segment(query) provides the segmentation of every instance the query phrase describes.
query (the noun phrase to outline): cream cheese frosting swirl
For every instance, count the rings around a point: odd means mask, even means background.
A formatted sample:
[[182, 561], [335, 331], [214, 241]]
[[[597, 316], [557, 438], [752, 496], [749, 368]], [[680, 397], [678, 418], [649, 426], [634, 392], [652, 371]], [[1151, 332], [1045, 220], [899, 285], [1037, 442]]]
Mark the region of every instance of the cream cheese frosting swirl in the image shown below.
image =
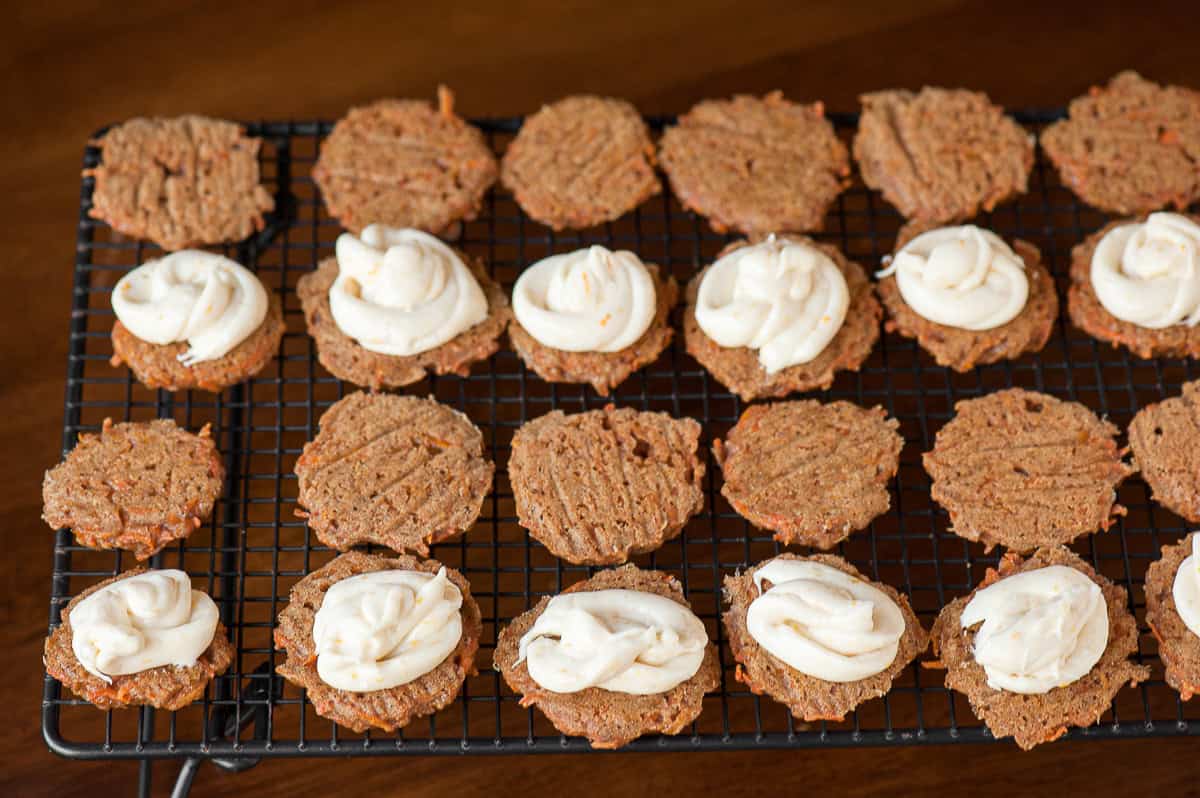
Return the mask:
[[136, 338], [158, 345], [187, 341], [189, 349], [177, 358], [185, 366], [216, 359], [227, 354], [248, 337], [262, 324], [268, 309], [267, 293], [259, 279], [240, 264], [217, 254], [198, 250], [182, 250], [144, 264], [128, 273], [117, 282], [112, 295], [113, 309], [118, 319]]
[[[895, 660], [906, 625], [904, 615], [891, 597], [871, 584], [825, 564], [803, 560], [775, 559], [754, 571], [754, 581], [761, 594], [749, 605], [746, 621], [749, 634], [768, 652], [800, 672], [829, 682], [852, 682], [868, 678], [887, 669]], [[771, 587], [763, 592], [763, 580], [771, 582]]]
[[385, 689], [408, 683], [431, 671], [443, 662], [458, 645], [462, 635], [462, 594], [458, 587], [450, 582], [443, 566], [435, 575], [424, 572], [396, 569], [361, 574], [337, 582], [329, 588], [315, 617], [313, 631], [319, 677], [330, 686], [352, 692], [364, 692]]
[[1102, 306], [1116, 318], [1145, 328], [1160, 329], [1179, 324], [1194, 326], [1200, 321], [1200, 226], [1184, 215], [1162, 212], [1150, 214], [1146, 221], [1117, 226], [1104, 235], [1095, 248], [1090, 267], [1092, 285]]
[[1028, 298], [1029, 284], [1023, 260], [996, 233], [971, 225], [934, 229], [915, 237], [897, 252], [886, 269], [876, 274], [880, 279], [894, 274], [902, 299], [920, 316], [935, 323], [971, 331], [981, 331], [996, 328], [1014, 319], [1025, 306]]
[[81, 600], [69, 613], [73, 654], [87, 671], [107, 682], [114, 676], [131, 674], [166, 665], [191, 666], [212, 643], [218, 622], [218, 611], [215, 603], [207, 594], [193, 589], [188, 575], [180, 570], [153, 570], [113, 582]]
[[535, 623], [519, 640], [518, 662], [525, 661], [532, 679], [544, 688], [559, 693], [573, 693], [591, 687], [635, 695], [662, 694], [695, 675], [701, 665], [708, 640], [704, 624], [690, 609], [664, 596], [626, 589], [604, 590], [561, 594], [551, 599]]
[[437, 238], [419, 230], [394, 228], [372, 223], [358, 237], [346, 232], [338, 237], [335, 247], [339, 273], [329, 290], [330, 311], [339, 329], [369, 351], [392, 356], [410, 356], [434, 349], [483, 321], [488, 316], [488, 303], [478, 281], [455, 251]]
[[513, 287], [513, 311], [518, 323], [543, 346], [573, 352], [617, 352], [634, 344], [649, 328], [654, 318], [657, 305], [655, 284], [645, 264], [631, 251], [611, 251], [597, 245], [567, 253], [551, 256], [533, 264], [523, 271]]
[[757, 350], [759, 362], [769, 375], [788, 367], [812, 361], [826, 348], [843, 324], [849, 307], [848, 285], [840, 269], [826, 254], [811, 245], [772, 235], [762, 242], [738, 248], [713, 262], [700, 282], [695, 305], [695, 320], [706, 336], [724, 348], [745, 347]]
[[1177, 571], [1173, 585], [1173, 597], [1178, 614], [1192, 633], [1200, 636], [1200, 534], [1193, 534], [1192, 539], [1192, 554], [1182, 561]]
[[1043, 694], [1054, 688], [1069, 685], [1087, 674], [1100, 658], [1107, 646], [1109, 623], [1106, 601], [1099, 586], [1084, 574], [1067, 566], [1051, 565], [1006, 577], [977, 592], [961, 613], [961, 624], [964, 629], [982, 623], [974, 637], [974, 658], [984, 668], [988, 685], [994, 689], [1024, 694]]

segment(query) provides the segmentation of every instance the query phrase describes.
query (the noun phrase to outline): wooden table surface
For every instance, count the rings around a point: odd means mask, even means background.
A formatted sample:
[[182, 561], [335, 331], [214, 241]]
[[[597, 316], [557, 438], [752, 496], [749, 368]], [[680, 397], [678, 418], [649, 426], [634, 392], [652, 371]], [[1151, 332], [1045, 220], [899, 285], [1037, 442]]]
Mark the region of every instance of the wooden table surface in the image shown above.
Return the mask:
[[[5, 220], [0, 409], [0, 520], [6, 558], [0, 607], [1, 705], [10, 716], [0, 727], [0, 796], [129, 795], [137, 775], [136, 764], [67, 762], [48, 753], [38, 730], [52, 537], [39, 517], [41, 473], [58, 459], [80, 151], [90, 131], [133, 115], [200, 113], [235, 119], [337, 117], [350, 105], [385, 96], [431, 96], [438, 81], [454, 87], [466, 115], [525, 113], [566, 93], [588, 91], [628, 98], [646, 113], [679, 112], [701, 98], [781, 88], [795, 100], [823, 99], [831, 110], [855, 110], [857, 94], [871, 89], [937, 84], [976, 87], [1006, 106], [1055, 106], [1123, 68], [1133, 67], [1156, 80], [1200, 86], [1200, 18], [1193, 3], [891, 1], [788, 3], [660, 3], [620, 10], [613, 4], [511, 0], [477, 9], [383, 2], [127, 3], [27, 3], [10, 13], [2, 37], [0, 81], [8, 110], [0, 153], [0, 219]], [[1097, 743], [1060, 742], [1023, 755], [1013, 745], [748, 753], [267, 762], [239, 776], [204, 767], [192, 794], [205, 797], [253, 790], [272, 795], [331, 794], [478, 795], [702, 793], [833, 791], [830, 795], [944, 795], [1009, 796], [1038, 793], [1173, 796], [1197, 794], [1194, 742], [1182, 739]], [[156, 794], [166, 794], [177, 765], [156, 765]]]

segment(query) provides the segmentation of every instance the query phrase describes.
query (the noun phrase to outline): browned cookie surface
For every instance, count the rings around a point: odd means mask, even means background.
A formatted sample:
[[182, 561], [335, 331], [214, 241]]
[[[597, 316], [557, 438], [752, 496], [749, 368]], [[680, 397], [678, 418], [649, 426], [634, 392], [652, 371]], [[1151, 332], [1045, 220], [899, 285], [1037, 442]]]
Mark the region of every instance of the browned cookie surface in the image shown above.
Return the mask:
[[555, 383], [589, 383], [598, 394], [606, 396], [636, 371], [656, 361], [669, 344], [674, 332], [670, 323], [670, 312], [678, 300], [678, 285], [672, 277], [662, 278], [658, 265], [645, 264], [655, 284], [656, 310], [650, 325], [638, 340], [624, 349], [614, 352], [570, 352], [546, 346], [535, 339], [513, 316], [509, 324], [508, 333], [513, 348], [529, 368], [545, 381]]
[[714, 453], [725, 477], [722, 492], [737, 512], [757, 526], [774, 531], [776, 539], [786, 544], [804, 544], [827, 550], [890, 508], [887, 483], [896, 473], [904, 441], [897, 432], [898, 421], [888, 418], [881, 407], [865, 409], [841, 400], [826, 404], [813, 400], [751, 405], [723, 440], [714, 441]]
[[570, 415], [557, 410], [526, 423], [514, 435], [508, 471], [520, 524], [556, 556], [574, 563], [615, 564], [623, 562], [632, 554], [654, 550], [681, 531], [688, 519], [703, 507], [702, 478], [706, 468], [697, 456], [701, 426], [691, 418], [676, 419], [662, 412], [646, 412], [612, 407]]
[[1137, 468], [1151, 488], [1155, 500], [1172, 511], [1192, 522], [1200, 521], [1200, 380], [1183, 384], [1182, 395], [1143, 407], [1129, 424], [1128, 438]]
[[226, 670], [232, 661], [235, 651], [227, 636], [226, 628], [218, 622], [211, 645], [199, 656], [196, 663], [190, 666], [164, 665], [132, 674], [113, 676], [110, 683], [86, 670], [76, 657], [72, 648], [73, 634], [69, 615], [79, 602], [102, 588], [119, 581], [146, 572], [146, 568], [135, 568], [90, 587], [74, 597], [62, 611], [61, 623], [44, 642], [44, 663], [48, 674], [59, 681], [72, 692], [101, 709], [111, 709], [145, 705], [167, 710], [178, 710], [199, 698], [213, 678]]
[[460, 220], [474, 218], [498, 172], [496, 161], [481, 133], [454, 113], [452, 93], [440, 88], [438, 108], [425, 101], [387, 99], [350, 110], [337, 124], [324, 142], [312, 175], [320, 189], [328, 212], [355, 235], [372, 223], [401, 228], [411, 227], [439, 234]]
[[87, 173], [96, 179], [89, 216], [102, 220], [126, 235], [147, 239], [169, 251], [200, 245], [239, 241], [263, 227], [263, 214], [274, 209], [272, 197], [260, 183], [258, 156], [261, 139], [246, 137], [241, 127], [231, 122], [192, 115], [173, 118], [134, 118], [107, 131], [100, 140], [101, 164]]
[[390, 688], [363, 692], [356, 692], [335, 688], [322, 681], [317, 670], [317, 654], [313, 631], [316, 616], [330, 587], [340, 581], [357, 575], [387, 570], [408, 570], [436, 574], [443, 565], [435, 560], [425, 560], [406, 555], [389, 558], [350, 551], [301, 579], [291, 590], [288, 604], [280, 613], [274, 633], [275, 647], [285, 651], [286, 659], [275, 668], [279, 674], [303, 689], [318, 714], [358, 733], [373, 728], [389, 731], [405, 726], [413, 719], [432, 714], [453, 702], [458, 695], [467, 676], [476, 672], [475, 658], [482, 632], [481, 611], [471, 594], [469, 582], [457, 570], [446, 567], [447, 578], [462, 592], [462, 635], [456, 648], [435, 668], [410, 682]]
[[[905, 619], [905, 629], [895, 658], [887, 669], [869, 678], [851, 682], [832, 682], [802, 673], [765, 650], [749, 632], [746, 622], [749, 605], [761, 594], [754, 583], [754, 574], [772, 560], [766, 561], [740, 574], [724, 577], [724, 597], [729, 606], [723, 617], [731, 651], [738, 664], [737, 678], [757, 694], [765, 694], [788, 707], [796, 718], [809, 722], [821, 720], [839, 721], [859, 704], [887, 693], [896, 677], [927, 647], [929, 639], [906, 597], [888, 585], [868, 580], [848, 562], [834, 555], [822, 554], [804, 557], [786, 553], [772, 559], [807, 560], [827, 565], [873, 585], [895, 601]], [[770, 589], [770, 581], [764, 581], [763, 590]]]
[[[821, 353], [811, 361], [787, 367], [771, 375], [762, 367], [756, 350], [745, 347], [723, 348], [705, 334], [696, 320], [695, 311], [696, 297], [707, 268], [696, 275], [688, 285], [683, 330], [686, 350], [723, 385], [746, 401], [762, 398], [780, 398], [795, 392], [829, 388], [839, 370], [857, 371], [870, 354], [879, 336], [879, 322], [882, 312], [871, 285], [861, 266], [847, 259], [836, 247], [801, 236], [783, 236], [782, 239], [815, 247], [834, 261], [846, 280], [850, 302], [842, 327]], [[718, 258], [753, 242], [744, 240], [732, 243], [718, 254]]]
[[[1001, 559], [999, 569], [989, 569], [983, 582], [968, 595], [954, 600], [943, 608], [933, 626], [932, 639], [934, 648], [946, 670], [946, 686], [967, 696], [974, 712], [997, 738], [1012, 736], [1020, 747], [1025, 750], [1060, 737], [1071, 727], [1094, 725], [1110, 707], [1113, 697], [1126, 684], [1136, 684], [1150, 677], [1149, 667], [1130, 662], [1129, 656], [1137, 650], [1138, 625], [1128, 610], [1126, 590], [1097, 573], [1085, 562], [1069, 550], [1057, 546], [1039, 550], [1026, 560], [1011, 552]], [[1076, 681], [1041, 694], [1020, 694], [989, 687], [984, 669], [974, 660], [973, 645], [978, 626], [963, 630], [961, 620], [963, 611], [977, 591], [1008, 576], [1051, 565], [1061, 565], [1077, 569], [1100, 586], [1107, 604], [1109, 619], [1108, 645], [1091, 671]]]
[[407, 396], [354, 392], [331, 406], [320, 419], [318, 436], [306, 444], [295, 468], [299, 481], [298, 502], [321, 543], [342, 550], [361, 543], [377, 543], [398, 551], [410, 550], [427, 555], [429, 546], [463, 532], [475, 522], [492, 484], [493, 464], [484, 456], [482, 433], [466, 416], [434, 400]]
[[[1121, 320], [1111, 314], [1100, 302], [1091, 281], [1091, 262], [1097, 246], [1105, 235], [1116, 227], [1146, 221], [1142, 218], [1113, 221], [1072, 248], [1068, 301], [1068, 312], [1074, 325], [1099, 340], [1126, 347], [1140, 358], [1165, 357], [1200, 357], [1200, 325], [1178, 324], [1158, 329], [1147, 328]], [[1189, 219], [1200, 224], [1200, 215], [1190, 215]]]
[[976, 366], [1019, 357], [1024, 353], [1040, 351], [1049, 339], [1058, 315], [1058, 297], [1052, 276], [1042, 261], [1039, 249], [1026, 242], [1019, 240], [1012, 242], [1013, 249], [1024, 263], [1029, 285], [1029, 293], [1025, 306], [1016, 317], [1001, 326], [988, 330], [974, 331], [942, 325], [922, 317], [903, 299], [893, 274], [878, 280], [876, 289], [889, 317], [885, 329], [916, 339], [922, 348], [933, 356], [938, 364], [962, 372], [969, 371]]
[[588, 95], [575, 95], [545, 106], [527, 119], [502, 159], [501, 180], [528, 216], [555, 229], [585, 228], [618, 218], [662, 190], [654, 169], [655, 149], [646, 124], [634, 106], [626, 101]]
[[286, 328], [280, 299], [274, 293], [269, 297], [268, 311], [259, 327], [229, 352], [218, 358], [185, 366], [178, 359], [190, 346], [184, 341], [164, 345], [154, 344], [138, 338], [119, 321], [115, 321], [111, 336], [114, 354], [111, 360], [112, 366], [127, 365], [141, 383], [150, 388], [178, 391], [196, 389], [218, 392], [244, 381], [262, 371], [276, 354]]
[[1117, 486], [1132, 472], [1116, 442], [1117, 428], [1079, 403], [1063, 401], [1049, 395], [1013, 388], [955, 404], [956, 415], [937, 434], [934, 449], [923, 456], [924, 467], [932, 479], [931, 495], [949, 514], [954, 533], [967, 539], [980, 541], [989, 549], [998, 544], [1022, 553], [1053, 544], [1066, 544], [1080, 536], [1107, 529], [1125, 509], [1115, 503]]
[[1137, 214], [1172, 206], [1181, 210], [1200, 198], [1200, 92], [1176, 86], [1161, 86], [1142, 78], [1136, 72], [1124, 71], [1113, 77], [1105, 87], [1095, 87], [1069, 104], [1069, 118], [1049, 126], [1041, 135], [1041, 146], [1058, 169], [1063, 182], [1088, 204], [1116, 214]]
[[94, 548], [131, 550], [140, 561], [148, 558], [173, 541], [187, 536], [210, 516], [223, 484], [224, 468], [207, 426], [197, 434], [188, 433], [169, 419], [114, 424], [107, 418], [99, 434], [82, 433], [76, 446], [59, 465], [46, 472], [43, 483], [44, 519], [52, 528], [70, 527], [79, 543]]
[[1181, 698], [1187, 701], [1200, 690], [1200, 637], [1188, 627], [1179, 613], [1173, 594], [1174, 581], [1181, 565], [1192, 553], [1193, 538], [1197, 533], [1192, 533], [1175, 544], [1162, 547], [1162, 557], [1149, 566], [1145, 580], [1146, 620], [1159, 644], [1159, 656], [1165, 666], [1165, 677], [1168, 684], [1180, 693]]
[[338, 275], [338, 264], [334, 256], [321, 260], [317, 270], [301, 277], [296, 286], [309, 333], [316, 342], [318, 359], [325, 368], [336, 377], [373, 390], [405, 386], [423, 379], [427, 373], [467, 375], [474, 363], [486, 359], [498, 350], [500, 337], [511, 315], [508, 297], [477, 260], [458, 252], [481, 286], [488, 304], [488, 314], [485, 319], [444, 344], [424, 352], [407, 356], [388, 355], [367, 350], [338, 327], [330, 308], [329, 291]]
[[877, 190], [908, 219], [942, 223], [969, 218], [1015, 195], [1025, 193], [1034, 158], [1033, 137], [981, 92], [927, 87], [916, 93], [904, 90], [881, 91], [861, 96], [863, 108], [853, 148], [865, 184]]
[[[551, 599], [545, 596], [534, 608], [519, 616], [499, 634], [493, 661], [510, 688], [522, 696], [521, 704], [537, 706], [561, 733], [586, 737], [594, 748], [618, 748], [647, 733], [678, 734], [701, 713], [705, 693], [715, 690], [720, 685], [720, 666], [716, 648], [710, 641], [699, 669], [692, 677], [664, 693], [648, 695], [633, 695], [593, 687], [567, 694], [547, 690], [533, 680], [524, 661], [517, 663], [520, 638], [533, 626]], [[619, 589], [635, 590], [664, 596], [690, 608], [678, 581], [666, 573], [640, 570], [631, 564], [616, 569], [601, 571], [590, 579], [571, 585], [564, 593]]]
[[692, 108], [661, 136], [659, 158], [682, 205], [706, 217], [717, 232], [738, 231], [749, 235], [776, 232], [802, 232], [822, 229], [826, 210], [847, 185], [850, 168], [848, 152], [824, 114], [823, 104], [801, 105], [787, 101], [779, 91], [761, 98], [741, 94], [727, 100], [705, 100]]

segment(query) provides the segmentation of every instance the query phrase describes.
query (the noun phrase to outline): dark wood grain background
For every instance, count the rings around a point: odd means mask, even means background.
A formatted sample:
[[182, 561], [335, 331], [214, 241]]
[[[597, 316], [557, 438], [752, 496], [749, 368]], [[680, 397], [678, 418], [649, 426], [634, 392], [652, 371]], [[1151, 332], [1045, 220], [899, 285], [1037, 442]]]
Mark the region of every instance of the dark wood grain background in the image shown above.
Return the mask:
[[[48, 753], [40, 737], [41, 645], [45, 632], [52, 535], [39, 518], [41, 472], [57, 460], [81, 148], [91, 130], [129, 116], [194, 112], [235, 119], [337, 117], [350, 105], [384, 96], [431, 96], [438, 81], [453, 87], [464, 115], [525, 113], [566, 93], [587, 91], [629, 98], [647, 113], [679, 112], [704, 97], [781, 88], [795, 100], [823, 99], [831, 110], [854, 110], [861, 91], [929, 83], [980, 88], [1007, 106], [1054, 107], [1126, 66], [1160, 81], [1200, 86], [1200, 8], [1193, 2], [847, 2], [662, 2], [624, 9], [606, 2], [512, 0], [469, 6], [380, 2], [123, 3], [26, 2], [8, 10], [0, 27], [0, 79], [5, 115], [0, 135], [0, 217], [5, 232], [0, 266], [0, 359], [0, 521], [5, 563], [0, 608], [0, 705], [8, 717], [0, 725], [0, 796], [94, 796], [132, 793], [137, 765], [62, 761]], [[1057, 744], [1022, 755], [1014, 745], [747, 753], [267, 762], [240, 776], [204, 768], [194, 788], [197, 797], [256, 791], [272, 795], [520, 795], [809, 793], [836, 796], [1093, 794], [1167, 797], [1200, 794], [1196, 773], [1197, 743], [1183, 739]], [[176, 765], [156, 766], [156, 794], [166, 794]]]

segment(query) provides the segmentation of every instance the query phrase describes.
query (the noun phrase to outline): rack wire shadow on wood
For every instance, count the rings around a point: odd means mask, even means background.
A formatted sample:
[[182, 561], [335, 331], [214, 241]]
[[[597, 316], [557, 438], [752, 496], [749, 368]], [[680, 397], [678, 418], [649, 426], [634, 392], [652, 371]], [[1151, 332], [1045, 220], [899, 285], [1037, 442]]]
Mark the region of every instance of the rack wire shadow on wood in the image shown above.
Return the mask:
[[[562, 737], [534, 710], [522, 708], [489, 665], [496, 634], [514, 616], [592, 571], [556, 560], [519, 528], [505, 471], [512, 434], [523, 422], [556, 408], [576, 411], [614, 403], [699, 419], [707, 445], [734, 423], [744, 406], [687, 356], [680, 341], [605, 400], [586, 387], [548, 385], [527, 372], [515, 353], [501, 351], [467, 377], [430, 378], [405, 392], [430, 395], [463, 411], [483, 430], [498, 472], [479, 522], [461, 539], [436, 546], [432, 555], [466, 574], [485, 617], [479, 668], [454, 705], [395, 734], [352, 734], [317, 716], [303, 694], [274, 674], [273, 622], [297, 579], [333, 558], [296, 516], [294, 461], [323, 411], [349, 389], [318, 366], [295, 293], [296, 280], [330, 253], [339, 228], [325, 213], [309, 173], [329, 124], [322, 121], [250, 124], [249, 133], [263, 137], [262, 170], [278, 206], [260, 235], [225, 250], [282, 298], [289, 329], [276, 362], [256, 378], [219, 394], [150, 391], [110, 364], [111, 287], [126, 270], [160, 254], [152, 245], [127, 240], [87, 216], [93, 183], [83, 180], [75, 266], [63, 435], [64, 452], [106, 419], [173, 418], [191, 430], [210, 422], [228, 472], [226, 488], [210, 523], [153, 558], [153, 566], [184, 568], [216, 601], [238, 651], [233, 666], [194, 704], [178, 712], [98, 711], [45, 678], [42, 725], [53, 751], [74, 758], [190, 758], [185, 777], [205, 758], [238, 769], [262, 757], [588, 751], [586, 740]], [[868, 575], [904, 590], [927, 627], [945, 602], [970, 590], [997, 558], [947, 532], [947, 518], [932, 502], [920, 458], [959, 400], [1017, 384], [1082, 402], [1124, 427], [1139, 407], [1177, 393], [1195, 375], [1190, 361], [1133, 359], [1071, 329], [1064, 314], [1043, 353], [958, 374], [937, 366], [909, 340], [886, 333], [861, 371], [842, 374], [823, 396], [882, 406], [899, 421], [906, 441], [889, 511], [838, 549]], [[991, 739], [962, 698], [944, 689], [939, 672], [911, 666], [885, 698], [863, 705], [842, 723], [799, 724], [780, 705], [747, 692], [735, 679], [719, 618], [721, 576], [775, 554], [779, 545], [738, 517], [719, 494], [719, 469], [709, 462], [704, 509], [679, 538], [636, 562], [675, 573], [721, 650], [724, 677], [693, 728], [675, 737], [642, 737], [631, 750], [685, 750], [932, 743]], [[459, 245], [486, 260], [498, 280], [509, 287], [524, 265], [549, 254], [593, 243], [633, 250], [686, 281], [727, 242], [665, 193], [615, 223], [568, 235], [554, 233], [524, 217], [507, 192], [493, 189], [479, 218], [466, 224]], [[1161, 547], [1187, 531], [1179, 518], [1152, 504], [1145, 483], [1135, 477], [1121, 487], [1119, 499], [1130, 511], [1111, 531], [1081, 540], [1073, 547], [1105, 574], [1128, 588], [1141, 631], [1137, 660], [1154, 665], [1154, 680], [1121, 692], [1099, 725], [1069, 733], [1073, 740], [1200, 733], [1200, 706], [1186, 707], [1162, 681], [1155, 643], [1144, 622], [1143, 576]], [[1003, 235], [1027, 239], [1042, 249], [1062, 289], [1071, 247], [1105, 220], [1080, 204], [1039, 158], [1028, 195], [987, 215], [982, 222]], [[858, 182], [838, 200], [821, 235], [871, 270], [890, 249], [901, 219]], [[49, 625], [75, 593], [134, 564], [129, 554], [88, 550], [62, 530], [55, 535]], [[519, 119], [478, 121], [498, 152], [519, 127]], [[1026, 112], [1017, 118], [1035, 131], [1058, 114]], [[848, 137], [857, 119], [834, 115], [840, 134]], [[100, 153], [89, 146], [84, 167], [95, 166]]]

